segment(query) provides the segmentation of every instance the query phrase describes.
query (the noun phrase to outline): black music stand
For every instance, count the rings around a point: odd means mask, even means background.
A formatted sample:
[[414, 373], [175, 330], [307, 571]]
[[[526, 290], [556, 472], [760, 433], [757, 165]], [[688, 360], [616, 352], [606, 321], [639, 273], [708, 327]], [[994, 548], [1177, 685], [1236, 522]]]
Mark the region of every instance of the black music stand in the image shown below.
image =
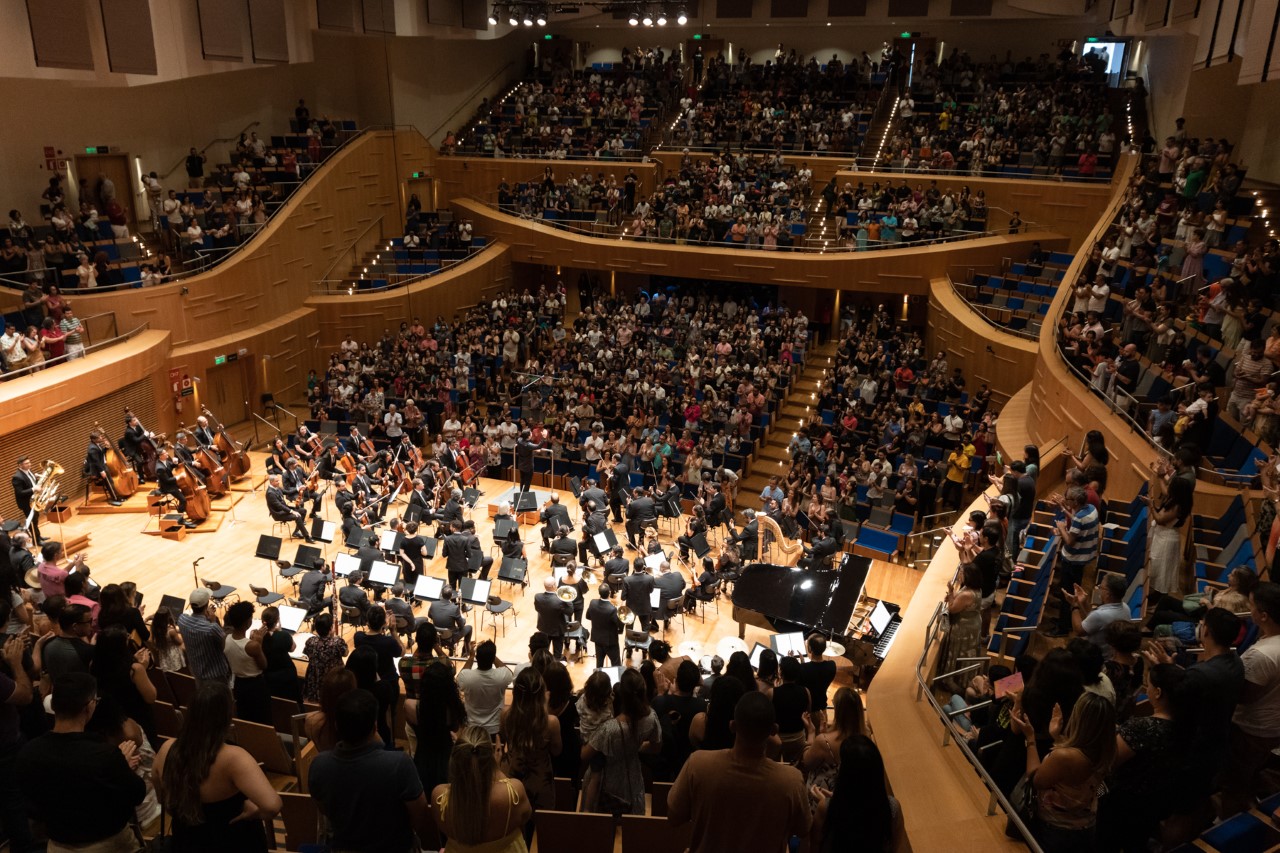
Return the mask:
[[434, 559], [437, 551], [439, 540], [432, 536], [424, 538], [424, 547], [427, 559]]
[[310, 530], [310, 536], [318, 541], [328, 544], [334, 541], [336, 529], [336, 523], [319, 518], [314, 518], [312, 522]]
[[498, 571], [497, 579], [499, 584], [503, 583], [518, 584], [524, 587], [528, 585], [528, 562], [525, 558], [511, 557], [504, 557]]
[[514, 518], [510, 516], [502, 516], [496, 520], [493, 533], [493, 537], [495, 541], [505, 540], [511, 536], [512, 532], [517, 530], [517, 524]]
[[168, 608], [175, 622], [178, 617], [183, 614], [187, 605], [185, 601], [177, 596], [167, 595], [163, 595], [161, 599], [159, 607]]
[[467, 487], [462, 490], [462, 501], [465, 506], [470, 509], [474, 509], [478, 501], [482, 494], [480, 490], [474, 487]]
[[274, 592], [276, 588], [275, 578], [276, 574], [271, 565], [279, 561], [282, 543], [282, 538], [264, 534], [260, 536], [255, 553], [255, 557], [266, 560], [269, 566], [270, 587]]
[[487, 605], [490, 589], [490, 581], [465, 577], [460, 580], [460, 596], [463, 602], [483, 607]]
[[596, 534], [587, 540], [589, 550], [596, 556], [601, 558], [618, 546], [618, 541], [616, 536], [611, 528], [607, 528], [602, 532]]
[[531, 491], [523, 491], [517, 493], [513, 508], [514, 513], [532, 512], [538, 510], [536, 495]]

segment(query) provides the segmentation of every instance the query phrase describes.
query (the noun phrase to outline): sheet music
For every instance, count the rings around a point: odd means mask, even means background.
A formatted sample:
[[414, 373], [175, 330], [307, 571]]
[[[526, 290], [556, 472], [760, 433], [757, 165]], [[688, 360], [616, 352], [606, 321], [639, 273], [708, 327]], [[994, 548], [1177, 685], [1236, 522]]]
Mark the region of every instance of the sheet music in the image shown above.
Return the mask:
[[445, 582], [443, 579], [422, 575], [416, 581], [413, 594], [415, 598], [430, 600], [434, 601], [440, 599], [442, 590]]
[[400, 569], [399, 565], [385, 562], [380, 560], [375, 560], [371, 565], [368, 581], [388, 587], [393, 585], [398, 581]]
[[758, 669], [760, 664], [760, 657], [763, 652], [769, 650], [768, 647], [756, 642], [750, 654], [750, 660], [752, 667]]
[[650, 601], [651, 607], [656, 611], [660, 606], [661, 594], [661, 590], [656, 588], [651, 591]]
[[651, 554], [644, 556], [644, 562], [646, 566], [655, 571], [659, 570], [662, 564], [668, 561], [667, 555], [662, 552]]
[[380, 550], [386, 552], [393, 552], [398, 550], [400, 535], [397, 531], [392, 531], [388, 530], [381, 533], [379, 543]]
[[293, 633], [295, 633], [300, 629], [301, 625], [307, 614], [307, 609], [284, 605], [278, 605], [278, 609], [280, 620], [280, 627]]
[[462, 579], [462, 592], [463, 598], [467, 603], [484, 605], [482, 604], [487, 604], [489, 595], [490, 585], [490, 581], [466, 578]]
[[337, 576], [344, 577], [359, 569], [361, 561], [358, 556], [346, 553], [338, 553], [335, 558], [334, 571]]
[[610, 548], [609, 540], [603, 532], [594, 535], [593, 538], [597, 553], [606, 553]]
[[870, 624], [877, 637], [881, 636], [891, 621], [892, 615], [883, 603], [878, 600], [869, 617]]

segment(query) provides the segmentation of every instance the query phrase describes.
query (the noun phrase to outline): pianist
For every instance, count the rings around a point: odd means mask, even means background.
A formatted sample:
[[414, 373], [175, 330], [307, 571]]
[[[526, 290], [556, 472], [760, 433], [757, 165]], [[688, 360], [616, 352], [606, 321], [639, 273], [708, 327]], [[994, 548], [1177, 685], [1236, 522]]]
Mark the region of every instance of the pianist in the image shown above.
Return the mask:
[[805, 556], [797, 562], [800, 567], [807, 570], [826, 570], [830, 568], [830, 561], [838, 549], [836, 540], [831, 536], [827, 525], [823, 524], [818, 527], [817, 534], [812, 542], [812, 546], [805, 551]]

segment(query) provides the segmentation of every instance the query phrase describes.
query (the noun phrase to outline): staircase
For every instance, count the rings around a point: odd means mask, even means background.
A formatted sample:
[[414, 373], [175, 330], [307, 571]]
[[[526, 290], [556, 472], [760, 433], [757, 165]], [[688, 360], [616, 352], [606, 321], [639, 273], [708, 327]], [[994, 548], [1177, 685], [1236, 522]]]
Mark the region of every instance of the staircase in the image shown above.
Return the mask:
[[761, 509], [760, 494], [772, 476], [783, 474], [789, 466], [790, 458], [787, 448], [793, 436], [808, 420], [816, 403], [820, 384], [827, 370], [834, 365], [836, 343], [829, 342], [810, 348], [804, 368], [792, 382], [786, 398], [779, 407], [764, 441], [753, 453], [748, 472], [741, 479], [736, 505], [738, 509], [749, 507]]

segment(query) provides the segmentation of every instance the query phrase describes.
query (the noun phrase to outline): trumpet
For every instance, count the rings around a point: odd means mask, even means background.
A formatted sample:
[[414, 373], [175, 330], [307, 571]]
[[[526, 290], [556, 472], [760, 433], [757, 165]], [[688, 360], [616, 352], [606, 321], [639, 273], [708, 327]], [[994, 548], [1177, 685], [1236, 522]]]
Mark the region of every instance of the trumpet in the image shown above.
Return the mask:
[[45, 461], [43, 470], [34, 485], [31, 500], [31, 508], [37, 512], [44, 511], [49, 504], [57, 501], [59, 482], [56, 478], [64, 473], [64, 469], [52, 459]]

